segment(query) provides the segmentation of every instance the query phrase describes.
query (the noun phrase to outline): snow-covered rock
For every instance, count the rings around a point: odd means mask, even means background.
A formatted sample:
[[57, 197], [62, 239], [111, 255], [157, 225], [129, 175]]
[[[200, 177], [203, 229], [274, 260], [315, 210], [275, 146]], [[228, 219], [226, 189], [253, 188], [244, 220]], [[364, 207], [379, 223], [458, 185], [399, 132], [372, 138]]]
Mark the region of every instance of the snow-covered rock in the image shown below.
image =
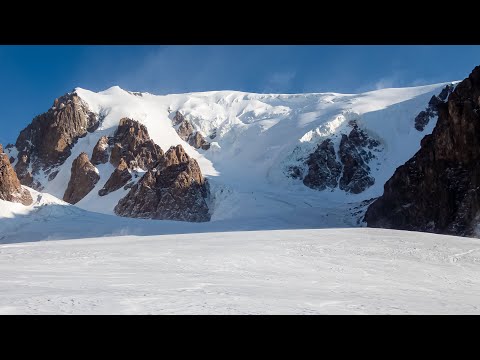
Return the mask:
[[[198, 163], [201, 173], [208, 181], [211, 193], [209, 211], [212, 219], [249, 219], [286, 215], [296, 208], [295, 216], [311, 224], [312, 209], [334, 209], [328, 222], [348, 224], [357, 223], [362, 214], [348, 210], [382, 194], [384, 184], [398, 167], [414, 155], [420, 147], [420, 140], [432, 131], [437, 120], [434, 115], [420, 132], [415, 127], [415, 119], [420, 112], [425, 110], [432, 96], [438, 96], [449, 83], [407, 88], [385, 89], [359, 94], [318, 93], [306, 94], [258, 94], [233, 91], [218, 91], [157, 96], [149, 93], [134, 93], [115, 87], [98, 93], [78, 88], [68, 96], [86, 111], [77, 119], [88, 119], [69, 141], [60, 165], [58, 161], [51, 167], [44, 167], [37, 156], [28, 155], [24, 167], [43, 192], [62, 198], [68, 185], [73, 160], [84, 151], [91, 157], [106, 146], [98, 143], [103, 138], [114, 139], [121, 119], [128, 118], [144, 127], [153, 143], [163, 149], [181, 145], [187, 154]], [[103, 196], [99, 194], [119, 163], [104, 163], [101, 158], [97, 167], [100, 178], [94, 189], [75, 205], [83, 209], [112, 215], [120, 199], [124, 198], [130, 190], [122, 187]], [[333, 151], [331, 160], [340, 164], [339, 175], [333, 174], [330, 186], [305, 186], [305, 177], [309, 172], [308, 159], [327, 138]], [[67, 100], [63, 109], [58, 104], [50, 110], [52, 119], [59, 119], [59, 112], [75, 110]], [[351, 140], [354, 122], [362, 137], [369, 139], [366, 147]], [[19, 165], [24, 150], [10, 147], [8, 153]], [[130, 170], [136, 184], [145, 173], [146, 168], [141, 166]], [[177, 132], [183, 122], [188, 122], [191, 132], [187, 137]], [[115, 145], [111, 144], [106, 153], [116, 158]], [[311, 178], [323, 175], [311, 171]], [[228, 192], [218, 195], [221, 190], [229, 188]], [[372, 141], [376, 144], [373, 148], [368, 148]]]

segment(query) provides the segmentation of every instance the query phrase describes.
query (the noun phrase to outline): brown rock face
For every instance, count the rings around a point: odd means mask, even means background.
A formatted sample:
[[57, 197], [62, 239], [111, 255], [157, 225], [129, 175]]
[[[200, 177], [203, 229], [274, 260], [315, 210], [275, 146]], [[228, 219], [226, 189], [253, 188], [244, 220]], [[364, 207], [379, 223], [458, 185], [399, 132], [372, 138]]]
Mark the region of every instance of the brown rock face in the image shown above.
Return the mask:
[[72, 162], [71, 177], [64, 195], [63, 200], [72, 204], [75, 204], [85, 197], [95, 186], [98, 181], [99, 181], [100, 177], [97, 172], [96, 169], [90, 161], [86, 153], [82, 153]]
[[122, 157], [118, 166], [114, 171], [102, 189], [97, 193], [101, 196], [104, 196], [110, 193], [119, 189], [127, 184], [132, 178], [132, 176], [128, 170], [127, 164]]
[[365, 220], [370, 227], [381, 227], [461, 235], [472, 235], [480, 207], [480, 69], [478, 65], [469, 76], [459, 84], [450, 96], [447, 103], [438, 105], [438, 121], [431, 135], [427, 135], [421, 142], [421, 149], [408, 161], [397, 169], [384, 186], [384, 194], [375, 201], [367, 210]]
[[145, 126], [134, 120], [126, 118], [122, 118], [112, 140], [113, 148], [111, 153], [110, 162], [116, 167], [120, 164], [120, 160], [123, 158], [130, 169], [138, 167], [144, 170], [148, 170], [163, 157], [164, 154], [161, 148], [150, 139], [147, 129]]
[[120, 200], [115, 209], [115, 213], [120, 216], [155, 219], [175, 220], [197, 222], [210, 221], [206, 199], [209, 193], [208, 186], [203, 177], [197, 162], [186, 154], [182, 145], [170, 148], [162, 159], [157, 163], [153, 169], [149, 170], [131, 190], [127, 196]]
[[197, 149], [202, 148], [203, 150], [207, 150], [210, 148], [210, 144], [208, 143], [200, 132], [196, 132], [196, 133], [191, 135], [188, 140], [188, 143], [192, 146]]
[[91, 161], [93, 165], [96, 165], [103, 164], [107, 163], [109, 158], [108, 149], [108, 139], [105, 135], [99, 139], [99, 140], [93, 150]]
[[176, 126], [182, 123], [185, 119], [183, 115], [178, 111], [177, 111], [173, 119], [173, 125]]
[[15, 166], [15, 170], [22, 184], [23, 185], [31, 187], [36, 189], [40, 188], [38, 182], [35, 182], [31, 171], [29, 171], [29, 167], [30, 161], [28, 156], [26, 152], [20, 152], [18, 156], [18, 160]]
[[24, 205], [30, 205], [34, 202], [28, 190], [22, 188], [19, 180], [13, 168], [10, 163], [9, 159], [7, 155], [3, 153], [3, 148], [0, 144], [0, 199], [12, 202], [22, 203]]
[[177, 132], [180, 138], [185, 141], [188, 142], [189, 137], [191, 136], [194, 131], [193, 127], [188, 120], [183, 120], [177, 130]]
[[27, 169], [31, 163], [34, 175], [40, 169], [46, 170], [47, 175], [52, 167], [62, 164], [71, 155], [71, 149], [78, 139], [95, 130], [99, 123], [96, 116], [91, 112], [83, 101], [74, 93], [69, 93], [55, 100], [53, 107], [46, 112], [34, 118], [31, 124], [21, 131], [15, 145], [19, 152], [19, 160], [15, 168], [22, 184], [31, 185], [36, 187], [37, 183], [33, 182], [32, 175]]
[[177, 133], [181, 139], [185, 141], [190, 145], [197, 149], [202, 148], [203, 150], [207, 150], [210, 148], [210, 144], [203, 136], [200, 132], [195, 131], [193, 127], [189, 121], [178, 111], [173, 119], [173, 124], [176, 128]]

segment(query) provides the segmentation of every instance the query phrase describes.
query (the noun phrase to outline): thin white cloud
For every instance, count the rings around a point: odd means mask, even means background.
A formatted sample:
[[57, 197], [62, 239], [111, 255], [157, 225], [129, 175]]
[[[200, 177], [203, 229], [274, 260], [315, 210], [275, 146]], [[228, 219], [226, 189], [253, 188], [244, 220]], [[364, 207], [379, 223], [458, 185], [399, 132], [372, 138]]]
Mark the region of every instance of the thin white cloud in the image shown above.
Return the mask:
[[374, 90], [378, 90], [388, 88], [400, 87], [404, 86], [404, 79], [405, 73], [401, 71], [394, 71], [393, 73], [382, 77], [375, 81], [360, 87], [355, 91], [358, 93], [366, 92]]
[[284, 71], [282, 72], [275, 72], [270, 75], [267, 79], [265, 92], [288, 92], [294, 80], [296, 75], [296, 71]]

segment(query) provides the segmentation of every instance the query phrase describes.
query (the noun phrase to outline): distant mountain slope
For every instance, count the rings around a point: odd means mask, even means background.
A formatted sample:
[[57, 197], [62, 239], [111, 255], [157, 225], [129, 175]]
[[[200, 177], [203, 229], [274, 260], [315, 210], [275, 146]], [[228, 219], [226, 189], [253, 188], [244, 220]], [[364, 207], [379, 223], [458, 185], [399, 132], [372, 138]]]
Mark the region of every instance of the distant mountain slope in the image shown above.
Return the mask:
[[[316, 221], [347, 225], [358, 224], [362, 210], [370, 199], [380, 196], [385, 182], [397, 168], [417, 152], [422, 138], [431, 132], [436, 122], [436, 113], [430, 112], [419, 122], [417, 118], [421, 112], [427, 110], [432, 97], [441, 93], [450, 82], [426, 86], [380, 90], [359, 94], [320, 93], [314, 94], [254, 94], [235, 91], [219, 91], [158, 96], [147, 93], [134, 93], [116, 87], [97, 93], [80, 88], [55, 100], [52, 108], [40, 116], [19, 137], [15, 145], [6, 148], [23, 183], [62, 199], [71, 180], [74, 160], [84, 153], [91, 159], [99, 180], [89, 183], [76, 206], [89, 211], [114, 214], [114, 209], [148, 171], [150, 165], [134, 166], [147, 150], [141, 128], [130, 138], [126, 138], [117, 150], [115, 137], [122, 119], [130, 119], [144, 126], [151, 140], [165, 153], [173, 146], [181, 145], [187, 156], [195, 160], [208, 183], [208, 194], [201, 190], [208, 207], [210, 221], [233, 219], [241, 221], [254, 218], [285, 217], [296, 216], [307, 224]], [[112, 156], [129, 146], [128, 156], [137, 161], [117, 169], [118, 163]], [[47, 143], [42, 135], [47, 132], [55, 145]], [[197, 194], [192, 194], [192, 201], [200, 201]], [[324, 164], [325, 155], [331, 160]]]

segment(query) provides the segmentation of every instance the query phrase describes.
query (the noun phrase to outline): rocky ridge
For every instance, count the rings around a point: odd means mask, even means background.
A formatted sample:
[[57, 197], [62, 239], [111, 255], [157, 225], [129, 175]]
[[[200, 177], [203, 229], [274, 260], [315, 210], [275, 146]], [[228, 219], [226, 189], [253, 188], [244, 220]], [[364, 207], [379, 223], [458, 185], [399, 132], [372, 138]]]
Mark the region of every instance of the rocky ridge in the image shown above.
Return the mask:
[[56, 99], [48, 111], [34, 118], [31, 124], [21, 131], [16, 141], [15, 145], [18, 152], [18, 159], [15, 168], [21, 183], [37, 189], [41, 189], [41, 184], [33, 179], [42, 169], [51, 181], [57, 175], [55, 168], [62, 164], [70, 156], [72, 148], [79, 139], [88, 133], [96, 130], [100, 123], [97, 115], [90, 111], [86, 103], [79, 98], [76, 93], [72, 92]]
[[357, 121], [351, 120], [348, 125], [351, 129], [348, 134], [342, 133], [340, 142], [338, 146], [338, 150], [335, 149], [334, 141], [330, 138], [324, 139], [308, 157], [304, 162], [306, 166], [306, 176], [302, 176], [303, 173], [299, 167], [290, 168], [290, 176], [302, 179], [304, 184], [312, 189], [321, 190], [338, 188], [347, 192], [355, 194], [361, 193], [375, 183], [375, 179], [370, 175], [371, 171], [369, 165], [370, 161], [376, 158], [375, 153], [382, 150], [379, 141], [371, 137], [362, 129], [358, 126]]
[[101, 163], [107, 163], [110, 152], [110, 163], [116, 167], [104, 186], [99, 192], [99, 196], [104, 196], [125, 186], [132, 178], [131, 172], [134, 172], [139, 169], [145, 171], [149, 170], [155, 164], [162, 159], [164, 152], [150, 137], [146, 127], [133, 119], [126, 118], [122, 118], [119, 122], [118, 128], [110, 139], [103, 137], [99, 140], [93, 151], [92, 160]]
[[365, 215], [365, 220], [368, 226], [460, 235], [470, 235], [474, 234], [480, 207], [480, 130], [480, 69], [478, 65], [468, 77], [460, 83], [450, 95], [447, 102], [437, 103], [438, 121], [431, 135], [425, 136], [421, 143], [421, 148], [411, 159], [397, 169], [392, 177], [384, 184], [384, 194], [369, 206]]
[[439, 95], [433, 95], [428, 104], [425, 110], [420, 112], [415, 119], [415, 128], [419, 131], [423, 131], [426, 125], [428, 125], [429, 121], [436, 116], [438, 116], [439, 106], [444, 103], [449, 96], [454, 90], [454, 85], [447, 85], [442, 90]]
[[188, 156], [182, 146], [170, 147], [162, 159], [139, 180], [125, 197], [120, 200], [114, 210], [116, 214], [121, 216], [154, 219], [175, 220], [197, 222], [210, 221], [209, 210], [206, 199], [208, 198], [209, 190], [207, 182], [203, 177], [197, 162]]
[[27, 189], [22, 188], [21, 184], [10, 162], [8, 155], [3, 152], [3, 147], [0, 143], [0, 199], [3, 200], [13, 202], [20, 203], [27, 206], [32, 204], [33, 200], [30, 193]]
[[128, 166], [123, 157], [121, 159], [119, 164], [105, 184], [103, 188], [97, 193], [101, 196], [104, 196], [125, 186], [132, 178], [132, 176], [128, 168]]
[[106, 164], [109, 160], [109, 153], [108, 149], [109, 149], [108, 139], [105, 135], [99, 139], [99, 140], [93, 149], [91, 161], [93, 165], [95, 165]]
[[119, 165], [122, 158], [125, 160], [129, 169], [139, 168], [145, 170], [150, 169], [164, 155], [163, 151], [150, 137], [147, 128], [137, 121], [127, 118], [121, 118], [118, 127], [114, 134], [113, 138], [109, 139], [109, 144], [111, 147], [110, 163], [116, 167]]
[[84, 198], [96, 185], [100, 178], [98, 171], [90, 161], [87, 153], [82, 153], [72, 162], [71, 173], [71, 177], [64, 195], [63, 200], [71, 204], [75, 204]]
[[[178, 111], [177, 111], [172, 121], [173, 125], [181, 139], [183, 140], [196, 149], [200, 149], [207, 150], [210, 148], [210, 144], [199, 131], [195, 131], [191, 123]], [[216, 137], [213, 135], [212, 139]]]

